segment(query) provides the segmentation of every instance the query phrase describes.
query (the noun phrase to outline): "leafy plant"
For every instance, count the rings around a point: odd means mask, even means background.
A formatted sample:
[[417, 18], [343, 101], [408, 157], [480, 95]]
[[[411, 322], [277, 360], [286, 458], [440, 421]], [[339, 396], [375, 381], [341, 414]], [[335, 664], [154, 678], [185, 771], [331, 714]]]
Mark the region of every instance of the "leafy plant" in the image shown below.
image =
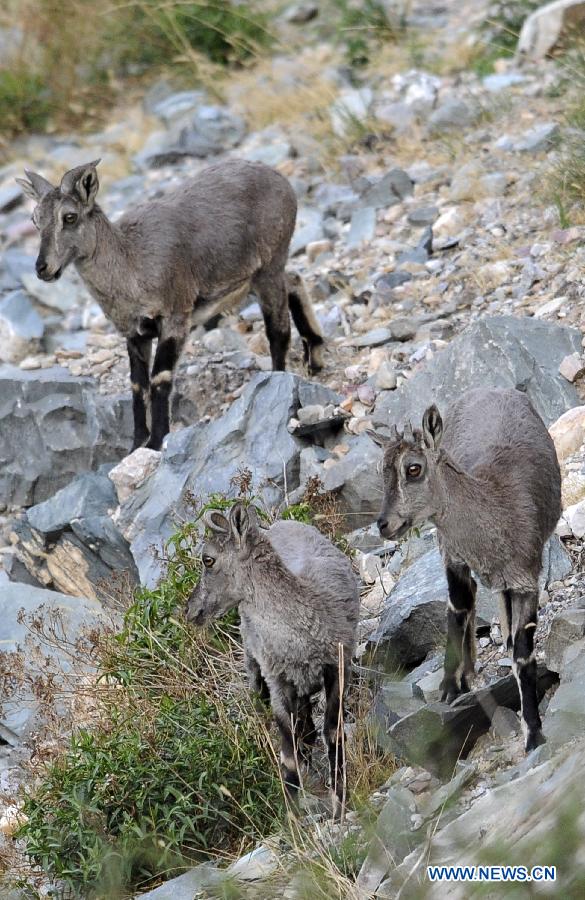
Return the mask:
[[28, 130], [41, 131], [46, 128], [51, 110], [59, 113], [59, 119], [85, 127], [97, 118], [100, 103], [110, 102], [118, 79], [138, 75], [151, 68], [173, 68], [179, 73], [202, 78], [206, 66], [238, 64], [271, 46], [274, 39], [268, 27], [268, 15], [252, 4], [238, 4], [229, 0], [200, 0], [194, 3], [183, 0], [135, 0], [129, 3], [119, 0], [105, 10], [88, 0], [73, 0], [64, 7], [53, 0], [23, 0], [22, 4], [10, 1], [0, 13], [0, 24], [13, 29], [16, 36], [11, 63], [0, 71], [0, 133], [9, 135]]
[[19, 832], [31, 862], [84, 898], [123, 896], [126, 890], [183, 867], [187, 861], [245, 846], [270, 829], [282, 810], [281, 786], [266, 730], [266, 722], [242, 688], [235, 661], [238, 652], [230, 626], [220, 623], [204, 634], [188, 629], [179, 611], [200, 577], [194, 557], [198, 526], [190, 522], [172, 538], [166, 577], [156, 590], [140, 589], [125, 616], [121, 633], [104, 636], [98, 648], [101, 677], [96, 685], [94, 701], [100, 707], [99, 726], [91, 730], [81, 727], [74, 733], [67, 751], [40, 770], [37, 784], [26, 795], [24, 810], [27, 820]]
[[51, 111], [51, 104], [48, 93], [41, 77], [20, 66], [14, 69], [0, 69], [0, 133], [12, 135], [31, 130], [42, 130], [46, 127]]

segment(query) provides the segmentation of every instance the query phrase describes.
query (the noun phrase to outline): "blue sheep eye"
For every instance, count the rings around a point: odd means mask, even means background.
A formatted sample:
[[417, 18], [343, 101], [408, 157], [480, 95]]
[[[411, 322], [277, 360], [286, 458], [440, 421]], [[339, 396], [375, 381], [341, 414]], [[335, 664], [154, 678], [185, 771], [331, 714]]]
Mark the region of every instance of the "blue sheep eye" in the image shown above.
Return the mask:
[[203, 555], [202, 560], [204, 566], [209, 569], [212, 568], [215, 562], [215, 559], [209, 556], [204, 556]]
[[422, 466], [418, 464], [412, 464], [407, 467], [407, 474], [409, 478], [414, 478], [414, 479], [418, 478], [421, 474], [422, 470]]

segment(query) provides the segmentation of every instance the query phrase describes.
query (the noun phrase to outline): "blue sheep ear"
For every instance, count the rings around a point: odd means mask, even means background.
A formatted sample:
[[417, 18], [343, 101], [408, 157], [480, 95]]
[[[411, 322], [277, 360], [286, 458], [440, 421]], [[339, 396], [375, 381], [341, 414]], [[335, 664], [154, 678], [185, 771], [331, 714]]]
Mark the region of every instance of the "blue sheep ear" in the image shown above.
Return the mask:
[[367, 436], [377, 445], [383, 449], [386, 445], [390, 443], [390, 438], [375, 431], [371, 429], [367, 429], [366, 432]]
[[424, 413], [422, 425], [424, 442], [429, 449], [438, 449], [443, 435], [443, 421], [437, 406], [433, 404]]
[[242, 502], [237, 502], [230, 511], [229, 520], [232, 533], [238, 547], [241, 547], [245, 540], [250, 528], [250, 518], [248, 510]]
[[212, 531], [225, 534], [228, 534], [230, 530], [230, 524], [221, 511], [214, 509], [210, 509], [205, 512], [203, 516], [203, 523]]

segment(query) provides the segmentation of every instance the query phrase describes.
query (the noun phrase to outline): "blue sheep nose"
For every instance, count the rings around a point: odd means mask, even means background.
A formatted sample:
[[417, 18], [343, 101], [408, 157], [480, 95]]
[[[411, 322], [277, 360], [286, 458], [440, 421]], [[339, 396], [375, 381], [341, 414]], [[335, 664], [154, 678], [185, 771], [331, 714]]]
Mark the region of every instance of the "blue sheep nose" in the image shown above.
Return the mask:
[[377, 525], [380, 532], [381, 533], [388, 525], [388, 520], [382, 516], [380, 516], [377, 520]]

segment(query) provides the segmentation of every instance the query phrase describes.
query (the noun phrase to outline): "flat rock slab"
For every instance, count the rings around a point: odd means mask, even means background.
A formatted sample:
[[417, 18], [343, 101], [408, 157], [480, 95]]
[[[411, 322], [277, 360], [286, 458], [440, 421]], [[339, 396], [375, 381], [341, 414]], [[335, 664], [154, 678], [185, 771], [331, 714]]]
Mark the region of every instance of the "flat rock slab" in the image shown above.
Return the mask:
[[218, 884], [222, 879], [222, 873], [212, 865], [204, 863], [175, 878], [173, 878], [154, 889], [140, 895], [141, 900], [192, 900], [199, 896], [199, 892]]
[[420, 425], [424, 411], [431, 403], [436, 403], [444, 414], [448, 405], [466, 391], [480, 387], [518, 388], [525, 391], [537, 411], [548, 426], [568, 409], [579, 404], [579, 397], [574, 387], [558, 373], [559, 365], [566, 356], [581, 350], [581, 334], [576, 330], [532, 319], [507, 316], [485, 317], [452, 341], [446, 349], [437, 353], [424, 368], [396, 391], [381, 394], [374, 409], [373, 420], [375, 426], [403, 425], [408, 419], [415, 425]]

